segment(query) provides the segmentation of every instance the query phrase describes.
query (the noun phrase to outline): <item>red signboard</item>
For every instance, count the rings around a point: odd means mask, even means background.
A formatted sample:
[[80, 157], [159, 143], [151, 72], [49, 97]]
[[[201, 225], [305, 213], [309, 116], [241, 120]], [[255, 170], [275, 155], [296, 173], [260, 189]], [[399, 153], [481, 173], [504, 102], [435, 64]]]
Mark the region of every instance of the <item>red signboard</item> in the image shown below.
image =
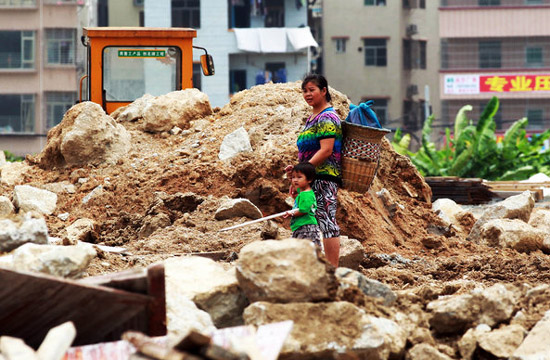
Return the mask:
[[480, 92], [519, 92], [542, 91], [550, 91], [550, 75], [543, 74], [545, 75], [502, 75], [480, 76]]

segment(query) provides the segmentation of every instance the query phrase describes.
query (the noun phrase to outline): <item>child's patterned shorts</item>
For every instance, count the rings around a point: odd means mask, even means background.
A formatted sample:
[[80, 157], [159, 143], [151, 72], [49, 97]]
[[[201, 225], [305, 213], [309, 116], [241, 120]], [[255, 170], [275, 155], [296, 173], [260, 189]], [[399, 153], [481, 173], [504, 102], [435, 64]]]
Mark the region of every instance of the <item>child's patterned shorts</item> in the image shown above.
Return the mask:
[[312, 225], [306, 225], [302, 226], [292, 233], [292, 237], [294, 238], [301, 239], [308, 239], [312, 240], [313, 243], [318, 246], [321, 246], [321, 235], [320, 229], [318, 225], [310, 224]]

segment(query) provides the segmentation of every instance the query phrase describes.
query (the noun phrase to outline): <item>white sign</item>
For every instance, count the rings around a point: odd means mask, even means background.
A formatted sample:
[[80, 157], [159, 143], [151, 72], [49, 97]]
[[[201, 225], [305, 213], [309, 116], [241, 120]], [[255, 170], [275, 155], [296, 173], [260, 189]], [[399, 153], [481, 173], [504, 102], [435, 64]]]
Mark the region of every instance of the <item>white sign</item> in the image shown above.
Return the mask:
[[471, 94], [480, 94], [480, 79], [479, 75], [468, 74], [470, 75], [444, 75], [444, 94], [458, 95]]

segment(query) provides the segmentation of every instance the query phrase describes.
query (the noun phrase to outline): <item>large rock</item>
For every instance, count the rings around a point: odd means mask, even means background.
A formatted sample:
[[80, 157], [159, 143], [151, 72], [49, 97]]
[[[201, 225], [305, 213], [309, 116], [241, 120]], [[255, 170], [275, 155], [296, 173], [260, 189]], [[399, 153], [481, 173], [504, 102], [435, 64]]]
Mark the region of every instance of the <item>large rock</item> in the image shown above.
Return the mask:
[[524, 252], [529, 253], [543, 248], [545, 239], [548, 235], [545, 231], [537, 229], [526, 223], [517, 219], [495, 219], [489, 221], [482, 226], [480, 232], [480, 238], [479, 242], [484, 245], [500, 248], [511, 248], [519, 252]]
[[352, 286], [359, 288], [365, 295], [372, 297], [379, 298], [383, 300], [384, 305], [390, 306], [397, 300], [397, 295], [386, 285], [378, 281], [366, 278], [364, 275], [357, 271], [346, 268], [340, 267], [336, 269], [335, 274], [342, 290]]
[[77, 220], [70, 225], [66, 229], [66, 235], [63, 241], [65, 245], [72, 245], [76, 244], [80, 241], [85, 242], [95, 243], [95, 241], [99, 236], [96, 227], [95, 223], [92, 219], [82, 218]]
[[510, 359], [513, 360], [550, 360], [550, 343], [548, 340], [550, 337], [550, 311], [547, 311], [542, 319], [534, 326], [518, 348], [514, 352]]
[[16, 271], [38, 272], [51, 275], [68, 278], [81, 278], [85, 273], [88, 266], [92, 260], [97, 254], [91, 244], [82, 243], [72, 246], [42, 245], [28, 243], [16, 249], [13, 253], [13, 266]]
[[511, 291], [507, 290], [505, 286], [501, 284], [496, 284], [484, 290], [476, 289], [468, 294], [455, 295], [433, 301], [427, 305], [427, 309], [432, 312], [432, 316], [429, 322], [431, 327], [436, 333], [443, 334], [460, 334], [469, 328], [481, 324], [485, 324], [492, 326], [510, 319], [514, 310], [516, 294]]
[[462, 207], [451, 199], [443, 198], [435, 201], [432, 205], [432, 210], [442, 219], [447, 223], [452, 225], [460, 231], [470, 231], [469, 227], [465, 227], [464, 220], [462, 219], [469, 218], [473, 218], [473, 214], [469, 211], [465, 211]]
[[336, 359], [338, 352], [346, 352], [354, 354], [361, 359], [388, 359], [390, 355], [396, 358], [400, 358], [406, 345], [406, 333], [393, 321], [368, 315], [361, 308], [347, 302], [309, 303], [276, 304], [265, 302], [256, 302], [246, 308], [243, 316], [246, 324], [257, 326], [273, 322], [292, 320], [294, 325], [290, 335], [286, 340], [281, 351], [281, 358], [290, 359]]
[[525, 334], [525, 330], [521, 325], [513, 324], [495, 330], [478, 335], [478, 343], [480, 348], [497, 358], [509, 358], [523, 341]]
[[14, 187], [13, 197], [15, 206], [22, 212], [36, 211], [43, 214], [48, 215], [52, 214], [56, 208], [57, 204], [57, 194], [50, 191], [37, 188], [27, 185], [18, 185]]
[[[248, 302], [238, 285], [234, 267], [227, 270], [220, 264], [210, 259], [203, 257], [177, 257], [165, 261], [165, 267], [166, 279], [178, 290], [177, 297], [183, 296], [195, 302], [197, 307], [209, 313], [213, 322], [217, 328], [240, 325], [242, 324], [242, 313]], [[176, 294], [168, 294], [173, 297]]]
[[478, 338], [481, 334], [488, 333], [492, 330], [488, 325], [484, 324], [480, 324], [474, 328], [469, 328], [466, 332], [462, 337], [457, 343], [458, 348], [461, 356], [461, 359], [466, 360], [471, 360], [473, 357], [478, 344]]
[[16, 223], [10, 219], [0, 219], [0, 252], [8, 252], [13, 250], [26, 243], [46, 244], [48, 241], [48, 229], [44, 218], [40, 217], [36, 217], [31, 213], [25, 213]]
[[310, 240], [294, 239], [257, 241], [244, 246], [240, 252], [237, 267], [237, 278], [242, 289], [250, 302], [259, 301], [268, 301], [285, 303], [290, 302], [320, 301], [334, 299], [338, 285], [333, 272], [329, 264], [318, 257], [318, 249]]
[[208, 96], [197, 89], [193, 88], [172, 92], [149, 100], [143, 110], [143, 116], [142, 125], [144, 131], [153, 132], [167, 132], [176, 126], [182, 129], [188, 129], [192, 120], [202, 118], [211, 114], [212, 110], [209, 101]]
[[0, 217], [4, 217], [14, 213], [15, 209], [11, 201], [8, 197], [4, 196], [0, 196]]
[[166, 288], [166, 315], [168, 340], [172, 345], [176, 344], [192, 330], [198, 331], [205, 334], [209, 334], [216, 330], [211, 318], [207, 312], [199, 309], [193, 301], [183, 296], [178, 296], [182, 289], [176, 282], [170, 281], [167, 277]]
[[346, 236], [340, 236], [340, 243], [339, 266], [342, 267], [357, 270], [364, 258], [365, 251], [361, 242], [355, 239], [351, 239]]
[[480, 234], [482, 226], [489, 221], [495, 219], [518, 219], [528, 223], [532, 211], [535, 205], [535, 201], [530, 191], [527, 190], [518, 195], [512, 196], [494, 205], [488, 207], [474, 225], [467, 239], [478, 243], [480, 238]]
[[416, 345], [409, 350], [407, 355], [405, 359], [408, 360], [452, 360], [452, 358], [447, 355], [440, 352], [436, 348], [429, 344], [424, 343]]
[[43, 168], [70, 166], [98, 165], [102, 163], [114, 164], [121, 158], [125, 157], [130, 149], [130, 135], [122, 125], [116, 123], [114, 119], [105, 113], [101, 106], [92, 102], [82, 102], [70, 108], [65, 114], [61, 122], [49, 131], [47, 145], [37, 157], [30, 160], [36, 162]]
[[220, 207], [216, 210], [215, 215], [215, 220], [222, 220], [229, 219], [237, 217], [247, 217], [253, 219], [257, 219], [262, 217], [262, 213], [250, 200], [243, 198], [239, 198], [237, 199], [228, 199], [223, 202]]
[[143, 96], [137, 99], [129, 105], [116, 109], [110, 116], [119, 122], [134, 121], [141, 119], [143, 116], [144, 109], [148, 102], [155, 98], [154, 96], [149, 94], [144, 94]]
[[249, 136], [246, 130], [242, 126], [233, 132], [225, 136], [222, 142], [218, 156], [220, 160], [228, 160], [242, 152], [250, 152], [253, 150], [251, 145]]
[[12, 186], [24, 183], [25, 181], [25, 176], [26, 172], [31, 168], [26, 162], [9, 162], [0, 168], [0, 179], [1, 183], [8, 186]]

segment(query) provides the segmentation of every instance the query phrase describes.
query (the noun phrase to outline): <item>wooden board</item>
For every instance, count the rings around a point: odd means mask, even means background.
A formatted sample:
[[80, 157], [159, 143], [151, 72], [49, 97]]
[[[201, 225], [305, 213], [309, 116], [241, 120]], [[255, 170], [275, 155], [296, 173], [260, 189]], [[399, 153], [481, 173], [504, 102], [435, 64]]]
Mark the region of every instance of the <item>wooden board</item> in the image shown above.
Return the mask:
[[[78, 331], [73, 346], [82, 345], [114, 340], [118, 340], [125, 330], [137, 330], [150, 334], [152, 325], [154, 334], [165, 333], [164, 278], [158, 279], [158, 272], [152, 271], [157, 295], [162, 294], [162, 299], [154, 294], [142, 294], [101, 286], [35, 273], [26, 273], [0, 268], [0, 335], [7, 335], [23, 339], [28, 345], [37, 348], [41, 343], [50, 328], [71, 320]], [[157, 314], [161, 306], [162, 315]]]

